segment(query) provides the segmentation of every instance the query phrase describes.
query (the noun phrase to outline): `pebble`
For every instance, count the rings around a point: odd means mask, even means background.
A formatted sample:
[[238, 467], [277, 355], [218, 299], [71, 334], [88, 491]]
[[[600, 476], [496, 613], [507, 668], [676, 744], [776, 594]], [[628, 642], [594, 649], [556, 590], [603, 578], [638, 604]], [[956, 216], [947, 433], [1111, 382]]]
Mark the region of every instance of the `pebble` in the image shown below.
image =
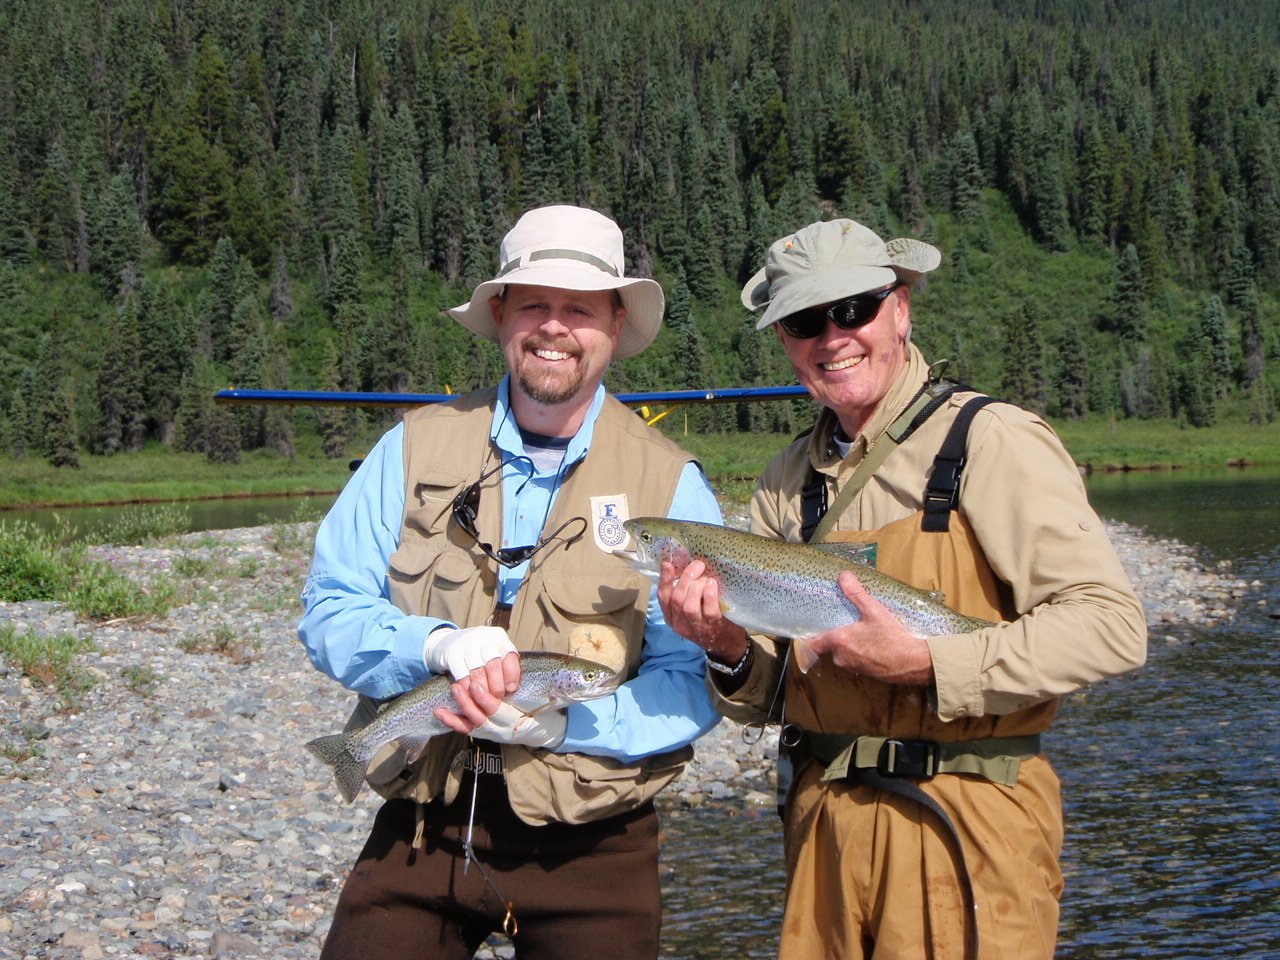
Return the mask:
[[[95, 682], [69, 704], [0, 657], [0, 960], [97, 960], [101, 958], [314, 958], [323, 942], [341, 884], [367, 833], [379, 799], [367, 790], [350, 806], [342, 803], [327, 771], [303, 749], [305, 741], [341, 728], [352, 698], [311, 666], [296, 638], [297, 597], [309, 563], [309, 532], [281, 537], [279, 525], [185, 535], [138, 547], [93, 547], [89, 553], [140, 583], [168, 582], [179, 596], [163, 620], [88, 622], [55, 602], [0, 603], [0, 624], [47, 635], [74, 634], [93, 643], [76, 661]], [[1147, 608], [1154, 643], [1171, 624], [1229, 618], [1249, 585], [1232, 578], [1229, 568], [1204, 569], [1187, 546], [1109, 522], [1108, 531]], [[730, 806], [747, 812], [772, 805], [777, 728], [758, 731], [725, 720], [697, 744], [697, 759], [659, 799], [664, 809]], [[477, 956], [510, 956], [510, 948], [496, 942]]]

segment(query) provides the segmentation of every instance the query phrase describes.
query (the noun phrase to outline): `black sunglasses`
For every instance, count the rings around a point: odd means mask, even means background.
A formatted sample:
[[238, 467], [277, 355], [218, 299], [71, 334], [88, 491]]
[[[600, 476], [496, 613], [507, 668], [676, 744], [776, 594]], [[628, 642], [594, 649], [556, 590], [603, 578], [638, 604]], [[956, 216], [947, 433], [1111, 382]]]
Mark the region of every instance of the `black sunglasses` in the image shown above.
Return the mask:
[[812, 307], [789, 315], [779, 320], [778, 324], [787, 335], [795, 339], [811, 339], [823, 333], [829, 320], [845, 330], [858, 329], [872, 321], [877, 316], [883, 301], [898, 287], [896, 283], [882, 290], [859, 294], [825, 307]]
[[506, 460], [484, 473], [472, 484], [463, 489], [454, 499], [452, 507], [452, 516], [462, 531], [472, 538], [483, 553], [503, 566], [508, 568], [517, 566], [529, 559], [539, 550], [555, 539], [572, 524], [581, 523], [581, 529], [572, 535], [565, 538], [567, 543], [573, 543], [585, 533], [587, 526], [587, 518], [580, 516], [570, 518], [549, 534], [539, 539], [535, 544], [495, 550], [491, 544], [480, 540], [476, 520], [482, 483], [487, 479], [502, 470], [506, 465], [518, 461], [527, 461], [532, 469], [530, 457], [517, 456]]

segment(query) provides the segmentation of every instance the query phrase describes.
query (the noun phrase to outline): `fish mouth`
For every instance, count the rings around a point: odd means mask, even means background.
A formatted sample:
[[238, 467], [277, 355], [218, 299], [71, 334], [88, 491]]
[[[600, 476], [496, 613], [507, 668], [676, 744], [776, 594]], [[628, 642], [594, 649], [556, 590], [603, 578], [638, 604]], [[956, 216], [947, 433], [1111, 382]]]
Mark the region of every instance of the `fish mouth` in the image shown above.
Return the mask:
[[614, 549], [611, 554], [629, 563], [635, 570], [656, 582], [659, 572], [656, 565], [647, 553], [641, 550]]

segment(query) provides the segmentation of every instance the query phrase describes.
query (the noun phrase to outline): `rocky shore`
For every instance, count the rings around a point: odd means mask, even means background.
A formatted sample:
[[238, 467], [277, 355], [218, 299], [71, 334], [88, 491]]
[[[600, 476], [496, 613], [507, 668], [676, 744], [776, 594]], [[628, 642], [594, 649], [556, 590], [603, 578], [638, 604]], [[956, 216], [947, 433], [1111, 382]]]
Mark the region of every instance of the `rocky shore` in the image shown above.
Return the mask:
[[[0, 957], [95, 960], [106, 957], [313, 958], [319, 950], [342, 881], [365, 836], [378, 800], [366, 791], [350, 807], [342, 803], [326, 770], [302, 748], [307, 739], [341, 728], [351, 698], [311, 666], [295, 636], [299, 592], [309, 560], [309, 525], [277, 525], [181, 536], [143, 547], [96, 547], [90, 552], [141, 584], [176, 584], [179, 597], [163, 620], [91, 622], [51, 602], [0, 603], [0, 630], [81, 637], [92, 644], [76, 661], [88, 688], [65, 696], [0, 656]], [[1108, 530], [1148, 610], [1153, 645], [1171, 623], [1226, 619], [1247, 587], [1224, 569], [1204, 569], [1189, 548], [1111, 523]], [[772, 805], [773, 731], [754, 743], [726, 720], [699, 743], [697, 761], [661, 800], [669, 807]]]

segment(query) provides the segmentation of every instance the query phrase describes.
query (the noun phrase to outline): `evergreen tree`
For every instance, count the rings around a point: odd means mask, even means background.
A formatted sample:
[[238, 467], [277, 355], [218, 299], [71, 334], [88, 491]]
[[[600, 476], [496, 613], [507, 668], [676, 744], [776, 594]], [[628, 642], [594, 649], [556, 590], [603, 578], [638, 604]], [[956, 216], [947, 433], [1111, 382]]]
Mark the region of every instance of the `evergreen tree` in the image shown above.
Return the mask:
[[284, 247], [282, 243], [277, 249], [273, 278], [269, 299], [269, 307], [272, 318], [278, 323], [286, 323], [294, 314], [294, 304], [292, 294], [292, 286], [289, 274], [287, 259]]
[[113, 317], [109, 327], [97, 379], [97, 403], [99, 420], [97, 427], [95, 445], [98, 452], [110, 456], [122, 450], [136, 452], [142, 448], [145, 432], [144, 404], [141, 381], [141, 357], [138, 319], [139, 307], [136, 295], [129, 297]]
[[127, 268], [136, 271], [143, 252], [143, 231], [131, 177], [122, 173], [112, 177], [104, 206], [97, 254], [94, 261], [95, 270], [100, 276], [104, 290], [113, 297], [121, 293], [121, 282]]
[[1199, 323], [1197, 352], [1203, 355], [1205, 362], [1196, 370], [1213, 388], [1212, 394], [1224, 395], [1230, 382], [1231, 364], [1227, 331], [1227, 315], [1221, 299], [1216, 296], [1211, 296]]
[[173, 442], [174, 423], [184, 378], [191, 365], [191, 337], [189, 325], [174, 300], [171, 288], [162, 280], [145, 280], [140, 288], [138, 321], [139, 380], [148, 435], [167, 445]]
[[57, 384], [51, 400], [44, 412], [43, 453], [53, 467], [79, 469], [77, 430], [69, 383], [64, 380]]
[[[27, 400], [28, 392], [22, 385], [14, 389], [11, 395], [8, 414], [9, 432], [7, 448], [15, 459], [24, 459], [30, 445], [31, 432], [30, 415]], [[29, 383], [31, 370], [28, 368], [23, 379]]]
[[1053, 411], [1057, 415], [1073, 419], [1083, 417], [1088, 408], [1089, 384], [1088, 377], [1089, 365], [1086, 361], [1086, 350], [1078, 328], [1074, 323], [1067, 323], [1057, 342], [1057, 359], [1054, 389], [1056, 405]]
[[952, 142], [950, 200], [951, 208], [961, 223], [975, 223], [980, 218], [983, 206], [982, 193], [982, 171], [975, 140], [970, 132], [966, 131], [957, 135]]
[[1141, 344], [1147, 340], [1147, 308], [1145, 283], [1136, 247], [1128, 243], [1118, 261], [1111, 299], [1111, 329], [1117, 333], [1123, 343], [1131, 345]]
[[1003, 325], [1002, 376], [1002, 393], [1007, 399], [1041, 414], [1045, 413], [1045, 385], [1042, 328], [1043, 324], [1039, 307], [1028, 299]]

